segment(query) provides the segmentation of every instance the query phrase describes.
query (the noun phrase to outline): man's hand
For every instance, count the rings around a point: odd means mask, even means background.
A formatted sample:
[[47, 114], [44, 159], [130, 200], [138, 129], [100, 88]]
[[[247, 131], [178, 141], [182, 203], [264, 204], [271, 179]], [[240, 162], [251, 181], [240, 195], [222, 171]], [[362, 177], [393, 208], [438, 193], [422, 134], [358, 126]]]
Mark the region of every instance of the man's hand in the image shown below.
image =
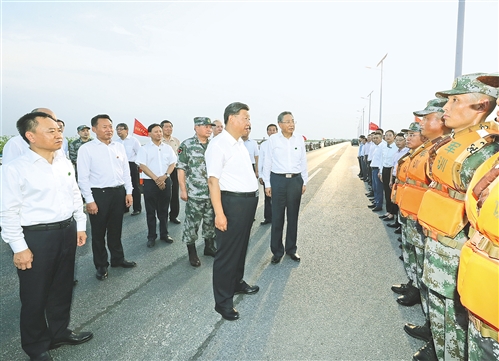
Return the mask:
[[268, 196], [266, 197], [271, 197], [271, 188], [269, 187], [270, 188], [265, 188], [265, 194]]
[[13, 258], [13, 262], [16, 267], [17, 268], [21, 270], [32, 269], [33, 255], [30, 249], [29, 248], [25, 250], [17, 253], [14, 253]]
[[256, 178], [259, 178], [259, 174], [258, 170], [255, 170]]
[[87, 213], [93, 215], [97, 214], [98, 212], [98, 207], [96, 203], [97, 202], [91, 202], [86, 204]]
[[77, 246], [83, 246], [86, 242], [87, 236], [85, 231], [78, 231], [77, 234]]
[[127, 208], [131, 206], [132, 206], [133, 202], [133, 198], [131, 194], [127, 194], [125, 198], [125, 204]]
[[[164, 175], [157, 177], [155, 180], [156, 185], [161, 189], [164, 189], [165, 187], [164, 185], [166, 181], [167, 177], [166, 175]], [[163, 188], [161, 188], [161, 185], [163, 185]]]
[[263, 179], [261, 178], [259, 178], [259, 183], [262, 185], [264, 185]]
[[215, 218], [215, 224], [216, 228], [223, 232], [227, 230], [227, 219], [224, 213], [220, 215], [216, 215]]
[[183, 201], [187, 201], [188, 199], [187, 191], [180, 190], [180, 197]]
[[302, 187], [302, 196], [304, 194], [306, 190], [306, 186], [304, 184]]

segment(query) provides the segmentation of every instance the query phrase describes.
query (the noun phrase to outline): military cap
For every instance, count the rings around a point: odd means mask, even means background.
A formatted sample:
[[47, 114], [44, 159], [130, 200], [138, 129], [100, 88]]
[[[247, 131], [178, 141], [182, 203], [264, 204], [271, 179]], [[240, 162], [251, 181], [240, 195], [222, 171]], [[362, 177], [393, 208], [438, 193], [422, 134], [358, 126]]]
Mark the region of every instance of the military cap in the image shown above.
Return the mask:
[[421, 131], [420, 127], [420, 123], [418, 122], [413, 122], [409, 125], [408, 129], [403, 129], [400, 131], [404, 133], [413, 132], [419, 132]]
[[443, 107], [447, 102], [447, 98], [436, 98], [438, 99], [433, 99], [427, 102], [427, 104], [426, 109], [413, 112], [414, 116], [424, 116], [432, 113], [439, 112], [444, 112]]
[[488, 74], [481, 76], [478, 77], [477, 80], [487, 85], [492, 87], [499, 88], [499, 73], [491, 73], [489, 74]]
[[194, 124], [197, 125], [207, 125], [216, 126], [216, 124], [212, 123], [210, 119], [211, 118], [205, 117], [195, 117], [194, 120]]
[[81, 125], [77, 127], [77, 130], [78, 132], [84, 129], [89, 129], [91, 128], [86, 125]]
[[460, 76], [455, 79], [453, 84], [452, 89], [438, 92], [436, 94], [437, 97], [447, 97], [453, 95], [465, 94], [472, 93], [480, 93], [488, 95], [493, 97], [497, 99], [499, 96], [499, 89], [495, 88], [477, 80], [477, 78], [483, 76], [487, 76], [487, 73], [474, 73]]

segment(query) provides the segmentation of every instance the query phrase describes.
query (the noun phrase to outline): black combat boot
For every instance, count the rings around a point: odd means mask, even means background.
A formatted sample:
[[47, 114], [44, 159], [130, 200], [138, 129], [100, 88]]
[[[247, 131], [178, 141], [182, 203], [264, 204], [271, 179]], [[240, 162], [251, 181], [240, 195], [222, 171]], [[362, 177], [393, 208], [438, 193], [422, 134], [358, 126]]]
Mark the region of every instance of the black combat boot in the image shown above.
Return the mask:
[[190, 264], [195, 267], [199, 267], [201, 264], [201, 263], [198, 257], [196, 248], [195, 244], [188, 244], [187, 247], [188, 251], [189, 259]]
[[204, 255], [209, 256], [215, 257], [216, 251], [217, 253], [217, 248], [216, 248], [214, 243], [215, 243], [214, 239], [205, 239], [205, 242]]

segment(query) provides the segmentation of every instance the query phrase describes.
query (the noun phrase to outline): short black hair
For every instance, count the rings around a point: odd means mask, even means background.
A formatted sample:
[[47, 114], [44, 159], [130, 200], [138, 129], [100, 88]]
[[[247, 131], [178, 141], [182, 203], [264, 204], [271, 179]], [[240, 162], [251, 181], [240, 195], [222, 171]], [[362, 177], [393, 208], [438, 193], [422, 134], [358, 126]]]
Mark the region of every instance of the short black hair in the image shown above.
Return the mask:
[[57, 119], [56, 122], [60, 122], [64, 125], [62, 126], [65, 126], [65, 122], [61, 119]]
[[274, 128], [278, 129], [277, 125], [276, 125], [272, 123], [268, 125], [266, 129], [268, 130], [266, 131], [268, 131], [270, 127], [276, 127]]
[[402, 132], [398, 133], [397, 132], [396, 137], [404, 137], [405, 139], [405, 134]]
[[293, 114], [289, 111], [284, 111], [278, 115], [278, 123], [282, 123], [283, 119], [285, 115], [291, 115]]
[[112, 119], [106, 114], [99, 114], [95, 116], [91, 119], [91, 126], [93, 127], [97, 126], [98, 122], [98, 119], [108, 119], [112, 124]]
[[124, 130], [128, 130], [128, 128], [127, 124], [123, 123], [119, 123], [118, 125], [117, 123], [116, 130], [118, 127], [122, 127]]
[[367, 138], [363, 135], [361, 135], [360, 134], [359, 139], [365, 139]]
[[380, 132], [382, 136], [384, 132], [382, 128], [378, 128], [376, 131], [376, 132]]
[[159, 127], [162, 128], [162, 126], [160, 124], [154, 123], [150, 125], [149, 124], [148, 129], [147, 127], [149, 134], [155, 127]]
[[160, 127], [163, 128], [164, 124], [168, 123], [169, 124], [173, 127], [173, 123], [171, 121], [167, 120], [163, 120], [160, 124]]
[[239, 102], [233, 102], [226, 107], [224, 113], [224, 124], [227, 125], [229, 117], [230, 116], [239, 114], [240, 111], [243, 110], [249, 111], [249, 106], [243, 103]]
[[28, 113], [23, 116], [17, 121], [16, 126], [19, 133], [25, 141], [29, 144], [31, 144], [25, 135], [27, 131], [34, 132], [39, 123], [36, 119], [38, 117], [54, 119], [51, 116], [43, 112], [31, 112], [33, 113]]
[[395, 132], [392, 130], [387, 130], [385, 133], [385, 135], [390, 132], [391, 133], [395, 136]]

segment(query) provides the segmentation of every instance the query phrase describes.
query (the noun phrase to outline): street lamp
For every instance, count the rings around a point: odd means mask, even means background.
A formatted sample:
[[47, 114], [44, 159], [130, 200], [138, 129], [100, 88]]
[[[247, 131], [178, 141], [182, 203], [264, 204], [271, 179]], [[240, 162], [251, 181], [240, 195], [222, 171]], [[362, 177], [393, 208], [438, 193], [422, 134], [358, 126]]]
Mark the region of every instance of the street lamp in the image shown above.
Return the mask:
[[[364, 113], [365, 107], [362, 108], [362, 118], [361, 118], [362, 120], [361, 125], [362, 123], [360, 130], [360, 134], [358, 135], [361, 135], [364, 129]], [[360, 110], [357, 110], [357, 112], [361, 112]]]
[[[377, 69], [381, 64], [380, 70], [381, 70], [380, 90], [380, 106], [379, 125], [378, 125], [381, 129], [382, 117], [382, 94], [383, 76], [383, 62], [387, 56], [387, 54], [385, 54], [385, 56], [380, 60], [376, 66]], [[366, 66], [366, 68], [370, 69], [374, 69], [374, 68]]]
[[369, 133], [369, 128], [371, 121], [371, 94], [374, 92], [372, 91], [366, 96], [368, 97], [360, 97], [363, 99], [369, 99], [369, 109], [368, 124], [367, 133], [365, 134]]

